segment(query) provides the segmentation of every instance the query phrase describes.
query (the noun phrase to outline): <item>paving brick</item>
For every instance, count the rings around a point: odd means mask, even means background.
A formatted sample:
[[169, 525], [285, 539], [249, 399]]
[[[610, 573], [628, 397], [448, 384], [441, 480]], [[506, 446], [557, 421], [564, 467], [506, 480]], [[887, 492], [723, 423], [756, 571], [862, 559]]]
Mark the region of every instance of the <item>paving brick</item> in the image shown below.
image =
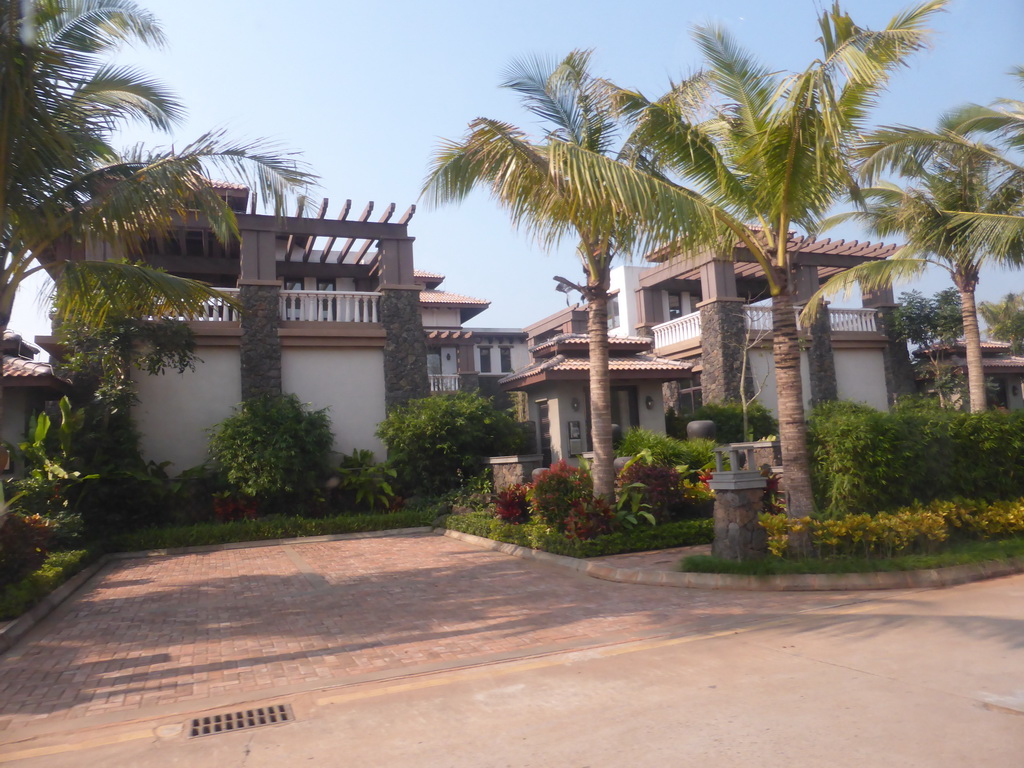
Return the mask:
[[[401, 674], [431, 664], [475, 663], [505, 654], [526, 654], [567, 647], [581, 648], [664, 632], [710, 630], [745, 619], [767, 618], [849, 600], [849, 594], [715, 592], [603, 582], [540, 563], [524, 561], [447, 537], [416, 535], [286, 545], [115, 561], [0, 661], [0, 731], [35, 718], [73, 718], [117, 711], [129, 716], [148, 708], [221, 695], [237, 696], [305, 683], [341, 683], [368, 672]], [[614, 567], [638, 567], [634, 559]], [[310, 590], [309, 575], [322, 586]]]

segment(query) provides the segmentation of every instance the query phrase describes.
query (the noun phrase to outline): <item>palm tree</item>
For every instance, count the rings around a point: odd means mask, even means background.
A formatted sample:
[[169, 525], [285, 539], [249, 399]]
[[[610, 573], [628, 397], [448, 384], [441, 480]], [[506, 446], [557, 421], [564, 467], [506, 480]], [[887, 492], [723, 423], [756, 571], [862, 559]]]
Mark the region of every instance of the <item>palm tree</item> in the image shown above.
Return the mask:
[[978, 305], [979, 313], [986, 324], [990, 336], [995, 339], [1009, 343], [1013, 354], [1018, 355], [1024, 352], [1024, 294], [1018, 293], [1009, 293], [998, 302], [983, 302]]
[[[866, 291], [892, 285], [895, 280], [919, 277], [931, 266], [946, 271], [958, 291], [961, 301], [971, 411], [977, 412], [987, 409], [978, 316], [975, 294], [983, 265], [1019, 266], [1024, 263], [1024, 240], [995, 240], [979, 238], [978, 221], [1019, 219], [1024, 199], [1024, 177], [1008, 168], [996, 147], [976, 142], [962, 132], [962, 116], [955, 114], [944, 119], [935, 133], [911, 128], [888, 128], [868, 137], [861, 152], [865, 157], [862, 173], [869, 181], [886, 169], [894, 170], [907, 181], [903, 187], [885, 181], [861, 190], [861, 208], [833, 220], [858, 219], [879, 236], [901, 235], [907, 244], [886, 261], [863, 264], [833, 278], [821, 289], [822, 296], [849, 290], [857, 283]], [[916, 143], [918, 151], [905, 152], [908, 141]]]
[[595, 186], [611, 197], [613, 206], [635, 215], [647, 243], [670, 243], [680, 253], [716, 252], [730, 258], [737, 243], [748, 249], [766, 277], [773, 302], [774, 351], [781, 441], [790, 515], [803, 517], [813, 512], [795, 308], [796, 289], [793, 256], [789, 248], [790, 226], [797, 225], [813, 233], [830, 209], [854, 184], [848, 160], [869, 111], [893, 71], [927, 42], [926, 22], [945, 5], [944, 0], [929, 0], [898, 15], [880, 32], [860, 27], [835, 4], [819, 17], [821, 56], [802, 72], [783, 77], [742, 49], [725, 30], [715, 26], [697, 27], [694, 35], [706, 61], [706, 76], [724, 104], [705, 119], [695, 118], [691, 99], [674, 93], [652, 102], [637, 93], [620, 91], [619, 102], [636, 127], [628, 144], [671, 177], [614, 162], [569, 143], [557, 142], [548, 153], [559, 177], [568, 179], [576, 192]]
[[545, 122], [548, 131], [538, 139], [508, 123], [486, 118], [475, 118], [462, 140], [442, 142], [432, 161], [422, 193], [435, 205], [463, 201], [475, 188], [484, 188], [508, 212], [514, 226], [536, 236], [541, 245], [553, 246], [567, 236], [575, 238], [585, 277], [584, 285], [566, 284], [581, 291], [587, 302], [590, 366], [594, 488], [597, 495], [611, 497], [614, 493], [614, 482], [608, 350], [607, 308], [610, 270], [614, 257], [630, 252], [634, 227], [626, 214], [609, 206], [598, 190], [577, 188], [551, 160], [552, 147], [565, 144], [597, 156], [611, 156], [616, 142], [616, 120], [606, 85], [589, 73], [590, 52], [576, 50], [554, 65], [533, 58], [513, 62], [502, 85], [519, 94], [526, 109]]
[[[310, 173], [262, 142], [230, 143], [219, 133], [206, 134], [180, 151], [147, 151], [139, 147], [121, 155], [109, 143], [118, 129], [130, 121], [139, 121], [164, 131], [183, 115], [181, 104], [160, 85], [134, 69], [113, 64], [109, 59], [123, 43], [163, 44], [163, 34], [154, 17], [130, 0], [0, 0], [0, 295], [0, 332], [7, 328], [19, 284], [43, 267], [34, 258], [68, 239], [96, 239], [118, 244], [129, 249], [149, 236], [166, 230], [180, 217], [196, 213], [207, 216], [220, 237], [238, 234], [234, 216], [208, 180], [210, 169], [245, 176], [263, 200], [273, 201], [277, 211], [283, 211], [284, 193], [311, 180]], [[156, 306], [177, 315], [192, 314], [214, 291], [201, 283], [173, 278], [127, 264], [105, 264], [103, 286], [123, 292], [119, 299], [111, 291], [74, 296], [64, 290], [65, 299], [82, 311], [90, 307], [104, 314], [101, 297], [124, 301], [124, 291], [142, 290], [135, 298], [161, 299]], [[100, 268], [86, 264], [78, 270]], [[59, 266], [53, 276], [60, 282]]]

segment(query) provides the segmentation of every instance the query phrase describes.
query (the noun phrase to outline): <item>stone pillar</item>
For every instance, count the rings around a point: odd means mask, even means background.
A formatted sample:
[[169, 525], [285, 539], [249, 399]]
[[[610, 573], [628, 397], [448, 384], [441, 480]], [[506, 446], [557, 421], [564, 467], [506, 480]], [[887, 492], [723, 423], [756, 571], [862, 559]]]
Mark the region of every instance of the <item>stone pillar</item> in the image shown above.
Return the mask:
[[473, 392], [479, 391], [480, 387], [480, 378], [478, 372], [463, 372], [459, 374], [459, 390]]
[[430, 391], [427, 371], [425, 338], [419, 310], [419, 288], [414, 286], [400, 288], [381, 285], [380, 321], [386, 333], [384, 351], [385, 402], [388, 410], [409, 400], [428, 396]]
[[834, 358], [828, 305], [823, 301], [819, 311], [808, 331], [810, 338], [810, 344], [807, 353], [811, 405], [838, 399], [838, 386]]
[[281, 350], [278, 332], [280, 314], [279, 301], [280, 286], [277, 282], [263, 281], [239, 281], [239, 299], [242, 306], [240, 347], [241, 381], [242, 398], [246, 400], [263, 395], [279, 395], [282, 391]]
[[716, 403], [739, 401], [742, 367], [747, 341], [744, 310], [745, 302], [740, 298], [720, 298], [699, 303], [703, 371], [701, 378], [703, 401]]
[[[741, 471], [728, 471], [716, 470], [710, 484], [716, 495], [713, 514], [715, 535], [712, 546], [712, 554], [717, 557], [738, 561], [762, 558], [767, 554], [767, 533], [758, 520], [758, 516], [763, 509], [763, 497], [767, 481], [756, 469], [749, 469]], [[739, 465], [739, 454], [733, 450], [731, 458], [734, 465]], [[719, 468], [722, 463], [720, 454], [716, 458]]]
[[891, 288], [863, 294], [862, 307], [876, 309], [876, 327], [886, 338], [886, 346], [883, 352], [885, 382], [889, 404], [893, 405], [899, 396], [916, 393], [916, 380], [908, 351], [906, 342], [896, 337], [893, 331], [893, 315], [897, 306], [893, 298]]

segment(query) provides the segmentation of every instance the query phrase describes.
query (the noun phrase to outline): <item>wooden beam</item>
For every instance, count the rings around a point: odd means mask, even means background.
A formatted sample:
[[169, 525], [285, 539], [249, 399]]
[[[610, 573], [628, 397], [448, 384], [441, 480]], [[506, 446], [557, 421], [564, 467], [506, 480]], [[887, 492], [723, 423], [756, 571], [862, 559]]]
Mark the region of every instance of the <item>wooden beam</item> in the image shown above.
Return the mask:
[[250, 208], [249, 212], [252, 216], [256, 214], [258, 196], [256, 191], [252, 191], [250, 194]]
[[393, 202], [388, 206], [383, 216], [378, 220], [378, 223], [387, 223], [391, 218], [394, 213], [396, 206]]
[[[308, 262], [316, 239], [314, 236], [307, 236], [303, 253], [303, 262]], [[322, 202], [317, 214], [316, 219], [322, 219], [325, 217], [329, 202], [329, 199], [325, 197]]]
[[[327, 260], [331, 249], [332, 249], [337, 238], [332, 236], [328, 239], [327, 243], [320, 256], [320, 262], [324, 264]], [[351, 199], [347, 199], [338, 217], [337, 221], [345, 221], [350, 211], [352, 202]]]
[[[292, 251], [295, 244], [295, 233], [291, 228], [287, 228], [284, 230], [290, 233], [287, 239], [284, 257], [286, 261], [290, 261]], [[300, 218], [303, 210], [302, 202], [300, 200], [297, 204], [295, 218]]]
[[402, 225], [407, 225], [412, 218], [416, 211], [416, 205], [412, 204], [402, 216], [398, 223]]
[[[339, 255], [338, 263], [342, 263], [350, 252], [356, 240], [359, 239], [356, 235], [351, 235], [343, 246]], [[373, 201], [370, 201], [358, 219], [358, 223], [366, 223], [373, 209], [374, 205]]]
[[321, 263], [314, 261], [305, 264], [297, 261], [292, 262], [276, 262], [276, 274], [278, 278], [296, 279], [308, 277], [329, 279], [334, 278], [369, 278], [371, 269], [370, 265], [340, 264], [335, 262]]
[[363, 259], [371, 246], [375, 241], [372, 239], [367, 239], [359, 251], [354, 262], [356, 264], [361, 264]]

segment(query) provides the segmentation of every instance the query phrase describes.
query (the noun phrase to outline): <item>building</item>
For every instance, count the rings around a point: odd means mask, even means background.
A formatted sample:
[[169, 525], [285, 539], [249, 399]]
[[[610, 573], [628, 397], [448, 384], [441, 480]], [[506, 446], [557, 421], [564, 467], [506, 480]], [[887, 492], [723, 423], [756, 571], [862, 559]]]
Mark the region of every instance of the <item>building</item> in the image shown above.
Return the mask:
[[[1024, 355], [1013, 354], [1010, 343], [994, 341], [983, 341], [981, 345], [983, 370], [986, 382], [988, 407], [1012, 411], [1024, 409]], [[965, 345], [962, 341], [952, 345], [933, 349], [927, 352], [922, 350], [915, 351], [914, 356], [921, 360], [933, 356], [942, 365], [948, 365], [966, 377], [967, 366]], [[932, 380], [927, 376], [928, 366], [917, 369], [921, 377], [917, 383], [922, 392], [933, 391]]]
[[47, 404], [60, 399], [68, 390], [68, 384], [55, 374], [51, 365], [34, 359], [41, 351], [39, 347], [27, 342], [17, 333], [9, 329], [4, 332], [0, 345], [3, 355], [2, 366], [3, 386], [2, 433], [9, 442], [16, 444], [26, 438], [32, 417], [46, 408]]

